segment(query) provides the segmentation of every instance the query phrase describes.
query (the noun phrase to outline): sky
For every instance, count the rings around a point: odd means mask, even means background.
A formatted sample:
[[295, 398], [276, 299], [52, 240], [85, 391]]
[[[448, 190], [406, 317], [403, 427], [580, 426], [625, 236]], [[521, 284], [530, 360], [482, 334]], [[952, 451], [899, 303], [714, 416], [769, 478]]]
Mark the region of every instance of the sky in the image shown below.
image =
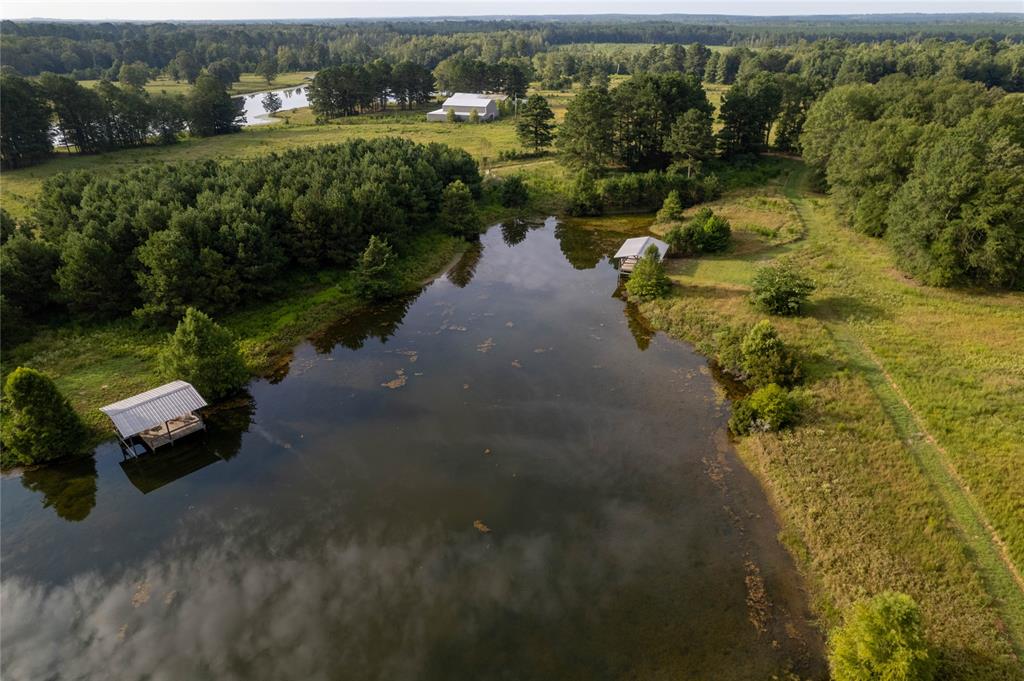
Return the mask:
[[928, 13], [970, 12], [1024, 12], [1024, 0], [773, 0], [769, 2], [753, 0], [557, 0], [389, 0], [328, 2], [300, 0], [273, 2], [242, 0], [210, 0], [202, 3], [194, 0], [154, 2], [143, 0], [56, 1], [4, 0], [0, 5], [0, 14], [5, 18], [41, 18], [97, 20], [160, 20], [281, 19], [368, 17], [449, 16], [526, 14], [671, 13], [704, 14], [767, 15], [883, 13], [917, 12]]

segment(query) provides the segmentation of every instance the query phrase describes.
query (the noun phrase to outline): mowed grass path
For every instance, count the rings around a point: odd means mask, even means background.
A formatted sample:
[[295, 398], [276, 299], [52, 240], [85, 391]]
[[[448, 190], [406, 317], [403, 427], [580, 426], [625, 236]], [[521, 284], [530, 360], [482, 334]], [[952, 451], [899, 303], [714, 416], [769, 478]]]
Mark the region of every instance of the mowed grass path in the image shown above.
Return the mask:
[[[795, 162], [789, 179], [763, 191], [765, 206], [789, 196], [806, 233], [804, 240], [750, 249], [750, 235], [738, 232], [740, 248], [721, 256], [675, 262], [670, 266], [679, 285], [675, 298], [644, 307], [656, 323], [710, 351], [715, 333], [726, 323], [750, 324], [763, 317], [745, 301], [755, 267], [782, 254], [795, 258], [819, 284], [805, 318], [772, 319], [786, 340], [800, 351], [808, 374], [802, 394], [805, 405], [803, 422], [791, 432], [746, 438], [738, 444], [742, 456], [768, 487], [783, 519], [785, 540], [807, 571], [826, 625], [834, 625], [853, 599], [890, 588], [910, 592], [923, 606], [929, 632], [952, 678], [1024, 678], [1024, 594], [1012, 573], [1022, 565], [1024, 518], [1021, 495], [1024, 485], [1024, 376], [1019, 348], [1024, 346], [1024, 295], [928, 289], [901, 277], [885, 244], [838, 226], [825, 198], [811, 196], [803, 189], [807, 171]], [[756, 198], [743, 194], [724, 199], [723, 209], [742, 212]]]

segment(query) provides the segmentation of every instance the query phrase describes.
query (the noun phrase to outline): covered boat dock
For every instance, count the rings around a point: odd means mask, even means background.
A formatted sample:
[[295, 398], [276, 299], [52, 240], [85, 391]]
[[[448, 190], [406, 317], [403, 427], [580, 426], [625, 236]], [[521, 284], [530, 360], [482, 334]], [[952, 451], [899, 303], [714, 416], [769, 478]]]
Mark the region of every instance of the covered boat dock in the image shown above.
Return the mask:
[[208, 404], [190, 383], [178, 380], [103, 407], [99, 409], [109, 417], [117, 430], [120, 442], [127, 452], [135, 454], [134, 446], [140, 442], [151, 451], [198, 431], [205, 429], [205, 425], [197, 412]]
[[627, 239], [611, 259], [617, 261], [620, 274], [630, 274], [639, 260], [643, 257], [652, 246], [657, 249], [659, 260], [663, 260], [669, 249], [668, 244], [651, 236], [637, 237]]

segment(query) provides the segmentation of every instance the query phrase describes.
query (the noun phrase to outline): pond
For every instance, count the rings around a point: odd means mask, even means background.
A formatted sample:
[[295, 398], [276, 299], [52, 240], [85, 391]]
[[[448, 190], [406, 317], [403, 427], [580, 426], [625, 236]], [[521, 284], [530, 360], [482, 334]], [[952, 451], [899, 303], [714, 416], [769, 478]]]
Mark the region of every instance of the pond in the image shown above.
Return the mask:
[[270, 91], [257, 92], [238, 96], [233, 98], [241, 103], [244, 119], [243, 126], [270, 124], [279, 119], [272, 118], [263, 105], [262, 100], [271, 91], [280, 97], [282, 104], [280, 111], [288, 111], [308, 106], [308, 86], [303, 85], [294, 87]]
[[91, 460], [2, 479], [4, 679], [103, 678], [140, 679], [763, 679], [786, 670], [822, 679], [821, 640], [811, 622], [805, 594], [758, 482], [739, 463], [725, 434], [728, 406], [719, 396], [705, 360], [687, 346], [652, 331], [618, 292], [618, 274], [606, 259], [627, 235], [582, 229], [549, 219], [496, 225], [445, 275], [409, 299], [344, 319], [297, 348], [284, 375], [252, 382], [246, 395], [210, 416], [208, 433], [126, 462], [115, 444], [100, 446]]

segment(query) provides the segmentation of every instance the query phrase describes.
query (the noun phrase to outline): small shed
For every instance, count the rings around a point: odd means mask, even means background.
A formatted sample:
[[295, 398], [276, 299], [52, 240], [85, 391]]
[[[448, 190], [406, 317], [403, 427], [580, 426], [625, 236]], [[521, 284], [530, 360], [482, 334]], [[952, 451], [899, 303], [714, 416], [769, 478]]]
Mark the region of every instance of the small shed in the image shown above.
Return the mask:
[[206, 428], [197, 411], [208, 404], [194, 387], [185, 381], [177, 380], [120, 401], [104, 406], [100, 410], [108, 416], [116, 428], [122, 445], [133, 452], [133, 447], [139, 439], [150, 451], [192, 433]]
[[618, 261], [620, 273], [625, 274], [631, 273], [637, 262], [653, 246], [657, 249], [660, 261], [664, 259], [669, 249], [668, 244], [652, 236], [628, 238], [611, 259]]
[[452, 111], [455, 117], [460, 120], [468, 120], [474, 110], [480, 121], [492, 120], [498, 117], [497, 102], [488, 95], [473, 93], [455, 93], [443, 103], [442, 108], [425, 114], [428, 121], [447, 121], [448, 112]]

